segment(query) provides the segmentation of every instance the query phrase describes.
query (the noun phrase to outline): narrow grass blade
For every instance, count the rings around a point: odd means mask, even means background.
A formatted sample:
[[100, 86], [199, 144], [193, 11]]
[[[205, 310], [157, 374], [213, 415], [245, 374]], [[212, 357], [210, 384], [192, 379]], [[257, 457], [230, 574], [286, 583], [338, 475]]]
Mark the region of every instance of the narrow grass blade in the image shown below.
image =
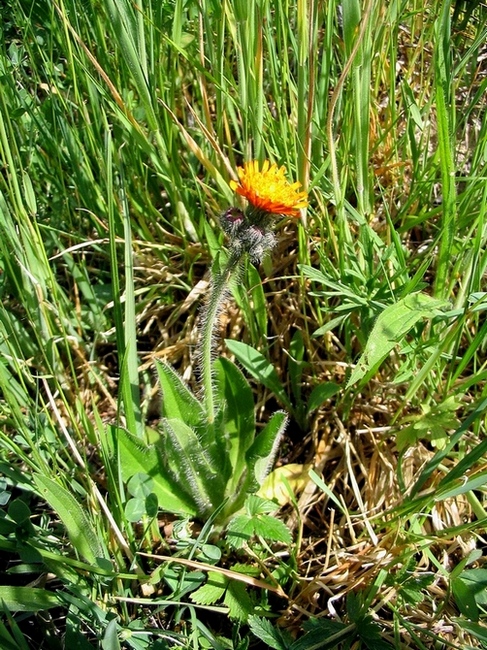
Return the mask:
[[51, 478], [38, 474], [34, 474], [33, 479], [37, 487], [39, 496], [47, 501], [63, 522], [71, 542], [78, 553], [88, 562], [92, 564], [96, 564], [96, 559], [105, 557], [105, 552], [85, 512], [73, 495]]
[[440, 298], [449, 296], [448, 276], [457, 218], [456, 207], [456, 199], [455, 170], [452, 139], [451, 135], [454, 131], [455, 125], [454, 103], [452, 97], [450, 58], [451, 46], [450, 21], [450, 2], [445, 1], [442, 6], [441, 13], [436, 23], [435, 73], [434, 77], [438, 133], [439, 158], [441, 171], [442, 185], [442, 217], [438, 258], [435, 281], [435, 295]]

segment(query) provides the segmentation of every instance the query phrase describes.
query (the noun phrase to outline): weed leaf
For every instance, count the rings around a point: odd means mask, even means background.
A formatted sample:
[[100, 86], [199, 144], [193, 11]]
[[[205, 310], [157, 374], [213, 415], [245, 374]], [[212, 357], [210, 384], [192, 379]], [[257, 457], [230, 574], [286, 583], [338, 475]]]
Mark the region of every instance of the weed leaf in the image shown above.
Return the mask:
[[204, 409], [200, 403], [189, 389], [177, 372], [169, 365], [159, 360], [156, 365], [163, 398], [162, 411], [165, 418], [170, 419], [180, 419], [189, 426], [195, 427], [201, 424], [204, 418]]
[[224, 433], [228, 440], [230, 460], [235, 480], [239, 479], [245, 466], [245, 453], [248, 449], [255, 435], [254, 401], [252, 391], [245, 377], [238, 367], [227, 359], [221, 358], [215, 362], [215, 376], [219, 401], [226, 406], [224, 428]]
[[290, 634], [286, 631], [273, 626], [269, 620], [251, 614], [248, 618], [248, 624], [252, 633], [269, 647], [275, 650], [290, 650], [293, 640]]
[[163, 510], [192, 516], [196, 515], [196, 506], [186, 493], [176, 489], [173, 482], [165, 469], [161, 456], [160, 442], [156, 444], [149, 444], [123, 429], [113, 427], [112, 432], [115, 439], [113, 445], [118, 451], [118, 462], [122, 480], [127, 484], [136, 474], [145, 474], [151, 477], [153, 481], [153, 491], [157, 495], [160, 506]]
[[263, 430], [257, 437], [252, 445], [247, 452], [246, 457], [246, 461], [249, 473], [248, 479], [249, 483], [247, 491], [254, 492], [259, 489], [270, 470], [276, 454], [278, 446], [287, 424], [287, 415], [282, 411], [277, 411], [271, 418]]
[[372, 330], [364, 351], [352, 373], [346, 387], [348, 388], [362, 379], [364, 384], [376, 371], [392, 350], [413, 327], [420, 320], [424, 318], [432, 318], [440, 313], [440, 310], [448, 305], [447, 301], [434, 299], [425, 294], [417, 293], [408, 296], [389, 306], [379, 315]]

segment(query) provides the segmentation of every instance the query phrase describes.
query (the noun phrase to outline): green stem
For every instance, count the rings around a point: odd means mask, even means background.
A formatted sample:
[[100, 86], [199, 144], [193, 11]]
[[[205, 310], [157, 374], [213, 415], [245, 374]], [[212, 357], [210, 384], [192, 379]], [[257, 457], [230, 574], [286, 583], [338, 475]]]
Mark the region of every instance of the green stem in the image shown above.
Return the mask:
[[212, 369], [214, 338], [215, 328], [221, 305], [226, 295], [231, 277], [237, 268], [243, 255], [242, 248], [230, 248], [229, 256], [225, 266], [219, 273], [215, 273], [212, 267], [212, 278], [209, 297], [203, 313], [202, 320], [200, 346], [200, 355], [199, 353], [201, 378], [204, 396], [204, 401], [208, 420], [211, 424], [215, 418], [215, 392]]

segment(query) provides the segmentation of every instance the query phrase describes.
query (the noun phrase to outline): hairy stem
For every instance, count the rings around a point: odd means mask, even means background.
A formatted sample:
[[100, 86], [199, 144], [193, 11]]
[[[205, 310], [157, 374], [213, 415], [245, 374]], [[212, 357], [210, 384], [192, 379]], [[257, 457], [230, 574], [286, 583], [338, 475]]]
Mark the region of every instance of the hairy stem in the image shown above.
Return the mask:
[[215, 418], [215, 390], [213, 382], [212, 366], [215, 328], [221, 305], [228, 290], [230, 279], [238, 267], [243, 255], [241, 247], [231, 248], [227, 262], [223, 269], [217, 274], [212, 268], [212, 277], [209, 297], [203, 311], [199, 349], [200, 374], [202, 383], [204, 400], [208, 420], [211, 424]]

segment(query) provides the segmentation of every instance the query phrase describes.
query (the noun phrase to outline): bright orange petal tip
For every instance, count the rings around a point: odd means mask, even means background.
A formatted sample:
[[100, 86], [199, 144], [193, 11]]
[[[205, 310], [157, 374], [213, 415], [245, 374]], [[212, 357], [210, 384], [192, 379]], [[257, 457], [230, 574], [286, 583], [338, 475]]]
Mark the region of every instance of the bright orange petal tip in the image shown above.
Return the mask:
[[260, 170], [258, 161], [245, 162], [243, 167], [236, 168], [240, 182], [232, 180], [229, 184], [234, 191], [247, 199], [249, 203], [257, 209], [270, 214], [293, 216], [299, 216], [299, 210], [308, 206], [307, 195], [305, 191], [299, 192], [298, 188], [302, 185], [298, 182], [290, 183], [285, 176], [286, 170], [282, 165], [279, 169], [275, 163], [271, 165], [269, 161], [265, 160]]

